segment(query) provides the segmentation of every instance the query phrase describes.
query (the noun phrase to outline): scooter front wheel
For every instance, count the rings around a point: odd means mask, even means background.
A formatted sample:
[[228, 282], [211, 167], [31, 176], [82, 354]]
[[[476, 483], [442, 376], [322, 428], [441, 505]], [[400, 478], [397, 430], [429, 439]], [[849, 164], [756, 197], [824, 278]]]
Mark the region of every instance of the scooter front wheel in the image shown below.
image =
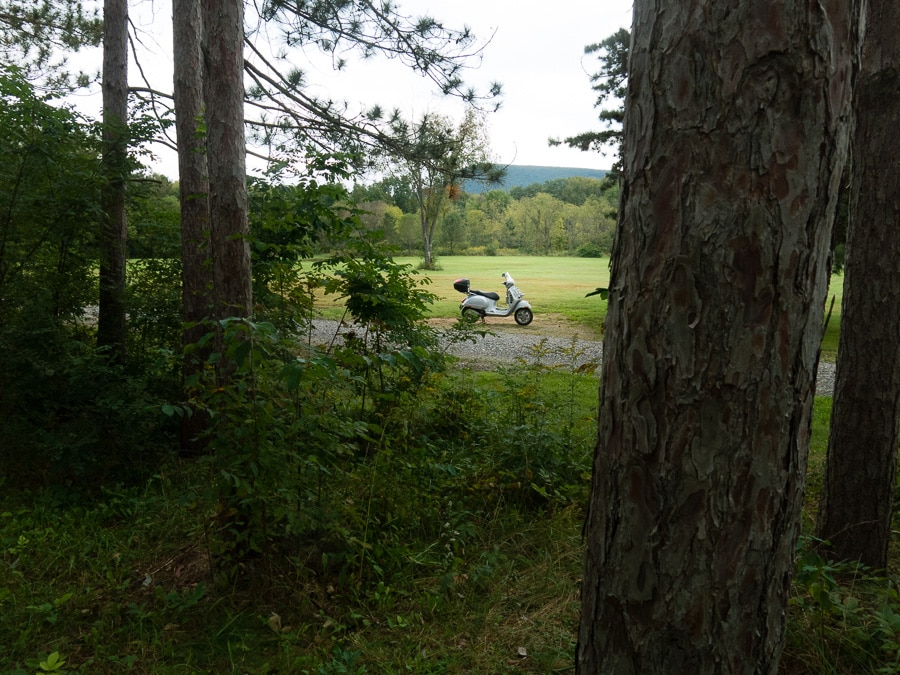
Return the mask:
[[531, 323], [533, 319], [533, 315], [532, 311], [528, 308], [520, 308], [515, 312], [514, 316], [516, 323], [523, 326], [527, 325]]
[[473, 308], [468, 307], [462, 310], [462, 318], [469, 323], [475, 323], [481, 319], [481, 314]]

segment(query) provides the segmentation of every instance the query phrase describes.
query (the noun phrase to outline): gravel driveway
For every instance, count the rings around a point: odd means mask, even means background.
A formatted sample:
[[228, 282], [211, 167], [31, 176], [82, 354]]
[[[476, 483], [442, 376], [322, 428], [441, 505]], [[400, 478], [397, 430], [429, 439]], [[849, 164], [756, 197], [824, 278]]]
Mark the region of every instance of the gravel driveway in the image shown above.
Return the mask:
[[[575, 363], [576, 367], [589, 362], [599, 363], [602, 358], [602, 342], [596, 341], [566, 338], [538, 335], [515, 330], [499, 331], [476, 339], [474, 343], [468, 342], [452, 346], [449, 351], [468, 363], [486, 362], [499, 363], [513, 363], [520, 357], [535, 358], [540, 341], [546, 341], [540, 351], [543, 363], [551, 365]], [[339, 325], [337, 321], [315, 320], [313, 330], [313, 340], [320, 342], [330, 342], [336, 332], [346, 332], [353, 328]], [[817, 395], [832, 396], [835, 368], [833, 363], [820, 362], [817, 380]]]

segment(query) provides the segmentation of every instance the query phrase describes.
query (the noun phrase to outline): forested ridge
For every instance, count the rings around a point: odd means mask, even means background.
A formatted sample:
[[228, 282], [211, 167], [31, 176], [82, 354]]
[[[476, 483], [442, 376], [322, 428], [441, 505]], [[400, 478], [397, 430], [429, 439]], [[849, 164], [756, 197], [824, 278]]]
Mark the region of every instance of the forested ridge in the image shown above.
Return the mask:
[[[502, 189], [509, 190], [516, 188], [524, 188], [562, 179], [576, 177], [594, 178], [601, 181], [607, 174], [607, 170], [569, 167], [539, 166], [512, 164], [506, 167], [506, 173], [503, 180]], [[476, 181], [467, 181], [463, 186], [465, 191], [473, 194], [483, 192], [491, 188]]]

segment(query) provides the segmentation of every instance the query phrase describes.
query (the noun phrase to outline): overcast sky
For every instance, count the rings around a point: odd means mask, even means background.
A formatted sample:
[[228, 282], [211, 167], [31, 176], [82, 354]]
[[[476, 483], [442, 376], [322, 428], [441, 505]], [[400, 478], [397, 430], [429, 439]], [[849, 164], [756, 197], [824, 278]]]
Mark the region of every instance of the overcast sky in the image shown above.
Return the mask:
[[[484, 89], [494, 80], [504, 85], [502, 109], [488, 117], [495, 160], [504, 163], [608, 169], [614, 158], [561, 146], [549, 147], [547, 139], [565, 137], [600, 128], [595, 107], [596, 93], [592, 90], [589, 75], [597, 71], [597, 56], [584, 54], [584, 46], [600, 41], [623, 27], [630, 29], [632, 0], [558, 0], [538, 3], [534, 0], [457, 0], [440, 4], [431, 0], [398, 0], [403, 12], [414, 16], [429, 13], [448, 27], [468, 25], [481, 40], [494, 36], [484, 50], [480, 67], [466, 74], [466, 80]], [[400, 107], [403, 112], [413, 116], [450, 105], [435, 94], [429, 82], [401, 72], [398, 65], [375, 59], [367, 63], [351, 62], [343, 73], [309, 72], [310, 79], [323, 82], [323, 87], [344, 91], [346, 97]]]
[[[548, 146], [549, 137], [560, 138], [599, 128], [589, 76], [597, 67], [596, 55], [584, 55], [584, 46], [600, 41], [623, 27], [630, 29], [632, 0], [556, 0], [551, 2], [531, 0], [456, 0], [438, 3], [433, 0], [396, 0], [402, 14], [414, 16], [429, 14], [449, 27], [469, 26], [481, 41], [494, 37], [484, 50], [479, 68], [466, 74], [465, 80], [483, 89], [494, 80], [503, 84], [502, 108], [488, 117], [494, 160], [503, 164], [536, 165], [608, 169], [614, 158], [595, 153]], [[349, 60], [346, 71], [334, 74], [327, 67], [298, 62], [317, 93], [368, 105], [378, 103], [388, 110], [397, 107], [409, 118], [431, 111], [445, 112], [459, 118], [459, 110], [435, 93], [433, 83], [406, 72], [399, 64], [376, 58], [364, 62]], [[171, 2], [156, 0], [131, 0], [132, 19], [144, 32], [143, 43], [157, 54], [143, 59], [145, 71], [159, 88], [171, 91], [171, 66], [166, 64], [170, 48]], [[171, 154], [161, 153], [154, 168], [175, 179], [178, 165]], [[129, 80], [138, 83], [139, 73], [132, 65]]]

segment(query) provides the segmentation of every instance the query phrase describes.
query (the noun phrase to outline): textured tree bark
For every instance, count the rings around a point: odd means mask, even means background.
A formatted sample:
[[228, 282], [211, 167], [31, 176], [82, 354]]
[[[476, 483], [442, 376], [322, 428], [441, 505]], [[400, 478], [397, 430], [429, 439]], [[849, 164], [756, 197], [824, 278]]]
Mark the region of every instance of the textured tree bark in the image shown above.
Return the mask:
[[582, 590], [582, 614], [576, 658], [579, 673], [775, 673], [783, 645], [785, 610], [797, 537], [828, 272], [828, 249], [842, 166], [845, 160], [857, 23], [857, 0], [832, 0], [820, 3], [729, 1], [676, 3], [660, 0], [635, 0], [626, 107], [623, 182], [618, 233], [614, 247], [600, 399], [599, 428], [587, 522], [587, 551]]
[[[174, 94], [178, 153], [181, 218], [183, 320], [186, 326], [182, 338], [185, 354], [183, 373], [185, 380], [189, 381], [202, 370], [207, 354], [195, 345], [209, 327], [201, 323], [214, 314], [214, 289], [210, 243], [209, 210], [209, 187], [205, 134], [201, 123], [203, 118], [203, 78], [202, 73], [200, 0], [173, 0]], [[200, 439], [208, 421], [205, 415], [198, 412], [182, 419], [182, 451], [189, 454], [197, 454], [201, 449]]]
[[847, 249], [841, 329], [823, 499], [818, 520], [818, 536], [831, 544], [823, 554], [838, 559], [858, 561], [877, 569], [887, 568], [891, 526], [900, 416], [900, 198], [900, 161], [895, 140], [900, 114], [900, 47], [895, 34], [900, 22], [900, 5], [894, 0], [869, 0], [861, 70], [854, 94], [856, 125], [852, 138], [851, 220]]
[[201, 18], [203, 29], [204, 88], [212, 255], [216, 302], [215, 318], [248, 317], [252, 311], [250, 252], [248, 238], [248, 200], [246, 184], [246, 152], [243, 107], [244, 96], [243, 77], [243, 2], [239, 0], [201, 0]]
[[[174, 94], [178, 153], [182, 243], [183, 317], [186, 322], [195, 323], [212, 316], [212, 264], [209, 248], [209, 183], [206, 152], [206, 138], [201, 124], [203, 112], [203, 88], [201, 48], [200, 0], [173, 0]], [[187, 341], [194, 342], [198, 336], [189, 329], [184, 336]]]
[[127, 124], [127, 0], [104, 0], [102, 99], [103, 110], [102, 163], [105, 179], [101, 194], [102, 223], [100, 228], [99, 305], [97, 336], [97, 346], [109, 348], [114, 359], [122, 362], [126, 353], [126, 319], [125, 296], [126, 270], [126, 226], [125, 199], [128, 137]]

